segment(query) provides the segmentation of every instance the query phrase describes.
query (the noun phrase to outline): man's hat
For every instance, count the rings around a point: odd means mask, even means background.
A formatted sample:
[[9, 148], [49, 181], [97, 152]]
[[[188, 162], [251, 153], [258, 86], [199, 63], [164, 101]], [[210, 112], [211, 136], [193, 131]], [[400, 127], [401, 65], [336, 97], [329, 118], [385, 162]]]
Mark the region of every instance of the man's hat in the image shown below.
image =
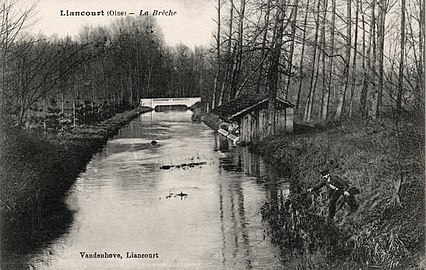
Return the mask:
[[325, 170], [320, 171], [321, 176], [325, 176], [329, 174], [329, 170], [327, 169], [323, 169]]

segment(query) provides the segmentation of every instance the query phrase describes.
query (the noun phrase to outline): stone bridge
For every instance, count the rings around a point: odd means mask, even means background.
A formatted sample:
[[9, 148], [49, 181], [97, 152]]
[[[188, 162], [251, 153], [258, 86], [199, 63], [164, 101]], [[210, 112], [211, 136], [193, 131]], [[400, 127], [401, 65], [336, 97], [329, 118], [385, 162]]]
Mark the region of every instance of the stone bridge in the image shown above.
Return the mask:
[[141, 106], [150, 107], [150, 108], [154, 109], [158, 106], [169, 106], [178, 105], [190, 107], [196, 103], [201, 101], [201, 97], [194, 97], [190, 98], [157, 98], [145, 99], [141, 99], [140, 104]]

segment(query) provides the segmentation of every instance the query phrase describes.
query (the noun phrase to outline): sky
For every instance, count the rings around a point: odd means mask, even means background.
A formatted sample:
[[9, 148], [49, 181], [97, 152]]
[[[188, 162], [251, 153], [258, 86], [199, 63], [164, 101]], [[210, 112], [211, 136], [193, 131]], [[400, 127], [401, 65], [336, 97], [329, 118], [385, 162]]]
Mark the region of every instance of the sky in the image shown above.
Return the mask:
[[[33, 24], [26, 30], [32, 33], [40, 33], [48, 36], [55, 34], [61, 37], [66, 35], [75, 36], [84, 25], [106, 25], [119, 16], [75, 17], [67, 16], [60, 16], [60, 10], [79, 11], [97, 11], [104, 10], [105, 14], [109, 10], [124, 11], [127, 13], [133, 12], [138, 15], [131, 15], [127, 14], [127, 16], [138, 16], [141, 10], [152, 12], [155, 10], [170, 10], [178, 12], [173, 16], [156, 16], [157, 21], [161, 27], [166, 41], [171, 46], [182, 43], [190, 47], [197, 45], [208, 45], [212, 39], [215, 26], [213, 19], [216, 15], [215, 0], [38, 0], [36, 8], [36, 13], [32, 20]], [[36, 0], [19, 0], [21, 7], [29, 6]]]

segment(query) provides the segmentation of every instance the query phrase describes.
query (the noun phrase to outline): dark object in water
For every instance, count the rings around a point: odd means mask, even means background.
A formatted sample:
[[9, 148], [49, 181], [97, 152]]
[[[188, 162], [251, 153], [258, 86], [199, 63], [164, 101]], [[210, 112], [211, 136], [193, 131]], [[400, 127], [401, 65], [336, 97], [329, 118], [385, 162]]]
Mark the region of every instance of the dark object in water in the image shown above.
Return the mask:
[[197, 166], [204, 165], [207, 163], [205, 162], [196, 162], [192, 163], [185, 163], [178, 165], [164, 165], [159, 168], [162, 169], [167, 170], [173, 168], [171, 167], [181, 168], [181, 166], [184, 170], [186, 167], [193, 167]]
[[157, 141], [153, 140], [151, 142], [152, 145], [156, 145], [157, 143]]
[[183, 197], [189, 196], [187, 195], [189, 194], [184, 193], [181, 191], [181, 192], [175, 195], [175, 197], [178, 196], [182, 197], [181, 198], [182, 201]]

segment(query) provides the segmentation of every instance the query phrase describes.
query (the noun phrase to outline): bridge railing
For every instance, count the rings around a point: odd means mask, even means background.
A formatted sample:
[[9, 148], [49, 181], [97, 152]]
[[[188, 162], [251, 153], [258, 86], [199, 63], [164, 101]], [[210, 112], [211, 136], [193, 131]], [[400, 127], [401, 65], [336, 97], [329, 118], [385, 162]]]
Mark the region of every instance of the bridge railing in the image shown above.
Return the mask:
[[156, 106], [179, 105], [184, 105], [188, 107], [189, 107], [202, 100], [201, 99], [200, 97], [192, 97], [190, 98], [159, 98], [145, 99], [141, 99], [140, 104], [142, 106], [150, 107], [154, 109], [155, 109]]

